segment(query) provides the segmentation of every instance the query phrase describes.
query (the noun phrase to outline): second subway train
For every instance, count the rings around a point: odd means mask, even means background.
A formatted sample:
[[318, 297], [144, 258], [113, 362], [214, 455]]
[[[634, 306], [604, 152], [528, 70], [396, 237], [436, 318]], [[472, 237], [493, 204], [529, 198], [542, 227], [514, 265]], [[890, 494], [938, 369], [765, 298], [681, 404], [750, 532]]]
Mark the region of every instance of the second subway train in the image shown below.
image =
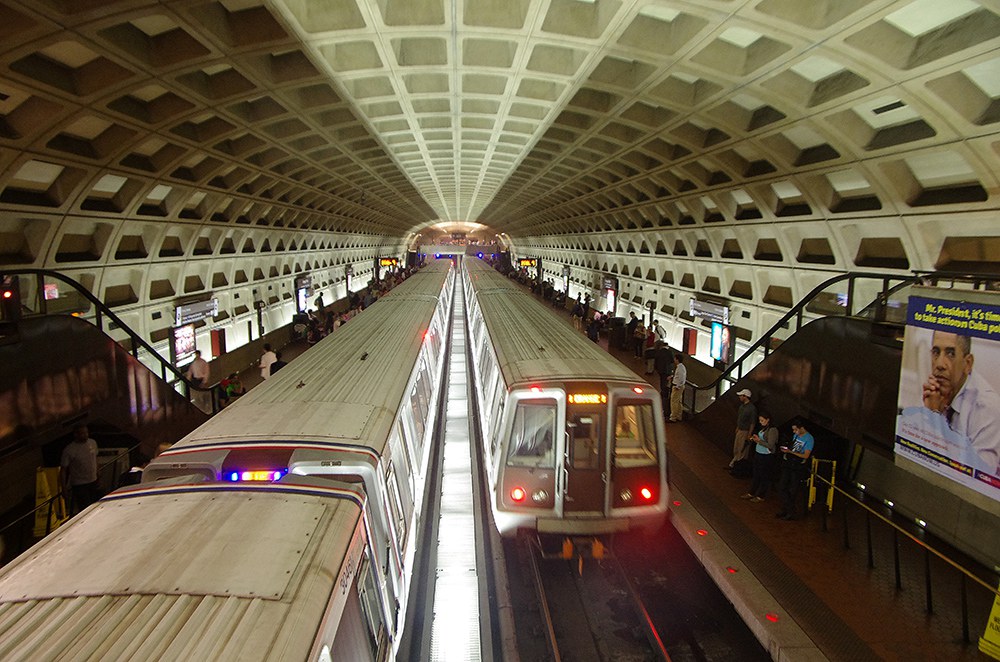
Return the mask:
[[508, 538], [525, 529], [561, 535], [597, 535], [636, 528], [657, 529], [667, 517], [668, 491], [664, 424], [659, 394], [642, 379], [580, 333], [552, 315], [547, 308], [487, 264], [466, 257], [463, 275], [482, 440], [495, 522], [500, 534]]

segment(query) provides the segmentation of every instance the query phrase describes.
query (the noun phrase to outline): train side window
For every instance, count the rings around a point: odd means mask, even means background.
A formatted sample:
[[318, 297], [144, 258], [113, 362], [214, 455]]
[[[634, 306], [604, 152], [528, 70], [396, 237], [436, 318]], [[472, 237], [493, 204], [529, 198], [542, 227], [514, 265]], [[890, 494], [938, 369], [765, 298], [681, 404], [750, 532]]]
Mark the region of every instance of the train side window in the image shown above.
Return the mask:
[[615, 418], [613, 455], [616, 467], [629, 467], [655, 466], [657, 462], [657, 445], [652, 404], [648, 401], [636, 402], [625, 402], [619, 401], [615, 409]]
[[387, 468], [386, 475], [386, 482], [389, 495], [389, 501], [394, 521], [398, 543], [400, 550], [404, 548], [408, 532], [407, 522], [408, 514], [400, 495], [400, 490], [394, 465], [390, 460]]
[[415, 482], [414, 477], [417, 472], [423, 477], [422, 455], [413, 440], [412, 425], [412, 413], [408, 407], [405, 407], [398, 421], [397, 426], [398, 433], [402, 438], [405, 452], [412, 458], [411, 464], [414, 469], [411, 473], [411, 492], [415, 487]]
[[382, 653], [387, 640], [385, 623], [383, 617], [375, 575], [371, 571], [371, 563], [366, 553], [358, 572], [358, 591], [362, 608], [368, 628], [369, 642], [374, 659], [384, 659]]
[[410, 396], [410, 402], [413, 415], [413, 420], [415, 431], [415, 446], [420, 456], [422, 449], [426, 422], [429, 409], [430, 394], [428, 369], [425, 361], [421, 359], [419, 371]]
[[490, 442], [491, 446], [490, 455], [495, 458], [501, 432], [501, 425], [505, 403], [504, 390], [502, 386], [497, 389], [496, 405], [494, 406], [495, 414]]
[[508, 466], [521, 466], [543, 468], [554, 468], [554, 449], [556, 430], [556, 402], [552, 399], [518, 401], [514, 416], [507, 459]]

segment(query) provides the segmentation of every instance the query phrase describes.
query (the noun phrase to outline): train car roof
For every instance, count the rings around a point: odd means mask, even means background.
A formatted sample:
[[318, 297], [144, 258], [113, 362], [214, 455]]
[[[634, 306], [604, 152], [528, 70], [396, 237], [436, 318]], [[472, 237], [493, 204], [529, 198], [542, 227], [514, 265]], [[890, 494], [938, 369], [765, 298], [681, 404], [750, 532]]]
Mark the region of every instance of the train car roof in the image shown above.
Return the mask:
[[435, 261], [413, 275], [371, 306], [302, 354], [272, 377], [254, 388], [173, 446], [175, 451], [191, 445], [270, 441], [311, 441], [344, 443], [369, 447], [381, 453], [395, 414], [403, 397], [411, 371], [431, 322], [450, 267], [450, 261]]
[[528, 293], [487, 264], [473, 258], [466, 258], [465, 262], [502, 371], [509, 386], [543, 380], [578, 380], [645, 382], [642, 378], [576, 330]]
[[0, 660], [184, 659], [193, 660], [306, 659], [331, 597], [330, 587], [346, 567], [345, 581], [350, 581], [358, 559], [348, 558], [355, 534], [360, 531], [361, 503], [356, 493], [344, 489], [342, 498], [292, 491], [276, 494], [273, 486], [265, 490], [204, 490], [155, 490], [126, 498], [104, 499], [0, 571]]

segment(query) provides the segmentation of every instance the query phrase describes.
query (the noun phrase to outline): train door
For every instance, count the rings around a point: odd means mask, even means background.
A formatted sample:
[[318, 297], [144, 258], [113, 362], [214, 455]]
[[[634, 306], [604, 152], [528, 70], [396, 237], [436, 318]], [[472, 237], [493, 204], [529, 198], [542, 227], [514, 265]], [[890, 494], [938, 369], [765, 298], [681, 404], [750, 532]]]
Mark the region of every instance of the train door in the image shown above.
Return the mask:
[[563, 509], [564, 514], [604, 514], [606, 501], [607, 471], [606, 426], [607, 393], [588, 388], [586, 393], [567, 393], [566, 427], [565, 474]]

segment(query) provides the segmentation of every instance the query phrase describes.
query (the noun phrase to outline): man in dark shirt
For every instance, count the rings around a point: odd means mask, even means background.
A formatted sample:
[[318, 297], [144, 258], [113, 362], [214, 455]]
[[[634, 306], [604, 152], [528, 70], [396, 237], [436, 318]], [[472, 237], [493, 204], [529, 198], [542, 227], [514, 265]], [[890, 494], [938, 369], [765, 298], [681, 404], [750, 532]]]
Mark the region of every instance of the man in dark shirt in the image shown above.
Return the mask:
[[281, 352], [276, 352], [276, 361], [271, 364], [270, 373], [273, 376], [276, 372], [282, 368], [287, 365], [287, 362], [283, 361]]

